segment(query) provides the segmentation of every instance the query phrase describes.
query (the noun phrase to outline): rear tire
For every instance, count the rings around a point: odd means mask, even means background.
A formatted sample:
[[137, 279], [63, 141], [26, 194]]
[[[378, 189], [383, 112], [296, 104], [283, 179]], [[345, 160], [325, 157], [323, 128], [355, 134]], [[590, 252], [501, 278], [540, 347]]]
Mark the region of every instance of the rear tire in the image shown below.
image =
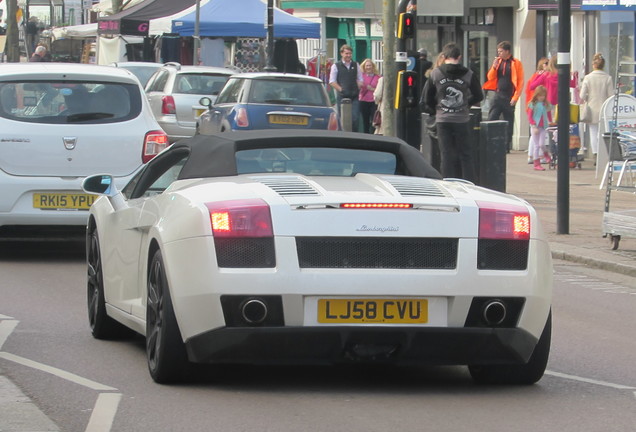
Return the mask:
[[161, 251], [157, 249], [151, 261], [148, 278], [146, 325], [146, 349], [149, 372], [154, 381], [158, 383], [171, 383], [184, 378], [189, 364], [185, 347], [181, 337], [171, 300], [168, 283]]
[[538, 342], [527, 364], [518, 365], [475, 365], [469, 366], [469, 371], [474, 381], [481, 384], [527, 385], [533, 384], [540, 380], [544, 374], [548, 360], [551, 342], [551, 311], [545, 326]]
[[87, 300], [89, 324], [93, 336], [97, 339], [112, 339], [119, 338], [131, 335], [132, 331], [107, 315], [105, 304], [105, 297], [103, 279], [103, 270], [102, 266], [100, 244], [96, 226], [91, 226], [87, 234], [87, 270], [88, 274], [87, 283]]

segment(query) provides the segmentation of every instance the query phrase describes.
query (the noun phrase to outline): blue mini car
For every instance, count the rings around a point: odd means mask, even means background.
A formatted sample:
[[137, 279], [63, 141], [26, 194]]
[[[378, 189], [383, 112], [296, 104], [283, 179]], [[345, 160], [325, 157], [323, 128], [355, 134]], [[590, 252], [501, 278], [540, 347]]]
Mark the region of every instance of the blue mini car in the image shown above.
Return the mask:
[[198, 118], [197, 133], [205, 135], [234, 130], [275, 129], [307, 129], [340, 130], [337, 112], [331, 104], [323, 83], [320, 79], [304, 75], [280, 73], [245, 73], [231, 76], [212, 105], [211, 98], [202, 98], [199, 103], [210, 108]]

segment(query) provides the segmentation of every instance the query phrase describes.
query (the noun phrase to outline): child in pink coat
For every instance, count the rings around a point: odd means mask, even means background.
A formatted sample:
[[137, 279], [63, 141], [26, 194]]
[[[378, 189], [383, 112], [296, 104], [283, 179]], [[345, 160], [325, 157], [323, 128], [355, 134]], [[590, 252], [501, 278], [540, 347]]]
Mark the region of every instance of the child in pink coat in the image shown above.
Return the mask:
[[547, 100], [547, 90], [545, 86], [539, 85], [535, 89], [527, 110], [528, 117], [531, 128], [531, 146], [533, 150], [534, 169], [541, 171], [546, 170], [541, 165], [541, 157], [542, 155], [548, 164], [551, 160], [549, 153], [546, 150], [545, 144], [546, 134], [546, 129], [552, 121], [552, 117], [551, 112], [552, 106]]

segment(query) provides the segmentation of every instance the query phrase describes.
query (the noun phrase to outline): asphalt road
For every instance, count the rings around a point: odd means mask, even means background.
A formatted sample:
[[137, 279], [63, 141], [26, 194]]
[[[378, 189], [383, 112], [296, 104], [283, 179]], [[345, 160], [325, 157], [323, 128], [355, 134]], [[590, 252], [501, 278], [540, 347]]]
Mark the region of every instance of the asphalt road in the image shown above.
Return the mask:
[[[379, 367], [202, 367], [196, 381], [166, 387], [154, 383], [148, 375], [142, 337], [119, 341], [97, 341], [91, 337], [87, 323], [83, 242], [0, 242], [0, 369], [63, 431], [276, 431], [363, 431], [410, 430], [461, 431], [465, 430], [514, 431], [632, 431], [636, 426], [636, 369], [634, 365], [636, 324], [632, 314], [636, 308], [636, 279], [588, 269], [576, 264], [556, 261], [553, 344], [547, 375], [536, 385], [527, 387], [475, 386], [464, 367], [391, 368]], [[8, 430], [0, 418], [0, 430]]]

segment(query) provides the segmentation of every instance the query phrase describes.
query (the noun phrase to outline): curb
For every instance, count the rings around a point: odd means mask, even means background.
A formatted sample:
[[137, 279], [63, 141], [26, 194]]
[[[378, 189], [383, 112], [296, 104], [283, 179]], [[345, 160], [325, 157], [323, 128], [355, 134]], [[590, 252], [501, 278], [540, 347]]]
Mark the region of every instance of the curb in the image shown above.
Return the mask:
[[627, 276], [636, 277], [636, 267], [620, 263], [591, 257], [569, 252], [555, 248], [551, 251], [553, 259], [557, 259], [572, 262], [584, 264], [595, 268], [625, 275]]

